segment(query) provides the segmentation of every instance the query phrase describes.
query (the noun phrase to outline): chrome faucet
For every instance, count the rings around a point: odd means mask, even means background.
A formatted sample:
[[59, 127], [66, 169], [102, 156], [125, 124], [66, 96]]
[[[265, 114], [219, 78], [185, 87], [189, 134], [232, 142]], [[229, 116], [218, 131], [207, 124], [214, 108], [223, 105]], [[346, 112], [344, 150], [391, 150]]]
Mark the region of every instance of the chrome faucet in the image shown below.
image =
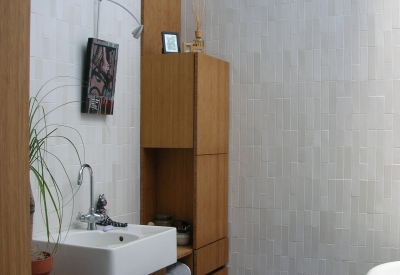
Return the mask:
[[90, 173], [90, 206], [89, 211], [87, 214], [83, 214], [79, 211], [77, 219], [78, 220], [82, 222], [87, 222], [88, 224], [87, 230], [95, 230], [97, 229], [96, 222], [104, 221], [105, 217], [105, 216], [100, 214], [96, 214], [95, 211], [93, 204], [93, 172], [91, 167], [87, 164], [83, 164], [80, 169], [78, 179], [78, 185], [82, 185], [83, 176], [83, 172], [84, 168], [88, 168]]

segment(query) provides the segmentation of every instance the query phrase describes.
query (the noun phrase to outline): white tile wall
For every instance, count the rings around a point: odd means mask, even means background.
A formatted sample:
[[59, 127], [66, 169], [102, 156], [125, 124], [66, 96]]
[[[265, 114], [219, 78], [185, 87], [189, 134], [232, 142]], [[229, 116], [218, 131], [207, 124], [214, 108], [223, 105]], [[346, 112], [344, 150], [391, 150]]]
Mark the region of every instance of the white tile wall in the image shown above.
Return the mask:
[[[94, 174], [95, 198], [100, 194], [105, 194], [108, 201], [109, 214], [113, 220], [132, 223], [139, 223], [140, 190], [139, 185], [139, 157], [140, 55], [140, 41], [133, 38], [130, 32], [138, 25], [125, 10], [109, 2], [101, 1], [99, 38], [119, 44], [119, 54], [114, 116], [103, 116], [80, 114], [80, 104], [72, 104], [64, 107], [49, 117], [50, 122], [70, 126], [79, 130], [85, 145], [84, 163], [91, 165]], [[51, 80], [45, 91], [49, 91], [53, 87], [69, 84], [78, 84], [78, 80], [68, 79], [54, 79], [54, 77], [67, 76], [82, 79], [83, 65], [88, 37], [96, 37], [97, 14], [98, 0], [31, 0], [31, 27], [30, 94], [34, 95], [46, 81]], [[79, 211], [86, 213], [89, 208], [89, 174], [85, 170], [84, 181], [75, 198], [73, 213], [71, 202], [64, 209], [65, 226], [69, 223], [72, 213], [72, 227], [83, 225], [74, 219]], [[76, 183], [80, 164], [70, 153], [71, 148], [59, 140], [49, 145], [53, 151], [61, 153], [74, 189], [78, 190]], [[76, 86], [59, 89], [45, 100], [46, 106], [50, 108], [66, 102], [80, 100], [81, 89]], [[140, 0], [121, 0], [119, 2], [140, 18]], [[36, 211], [34, 233], [39, 236], [44, 233], [39, 221], [42, 217], [38, 208]], [[83, 147], [79, 137], [70, 130], [68, 134], [77, 144], [83, 157]], [[67, 202], [69, 189], [67, 179], [63, 179], [63, 187]], [[56, 174], [61, 177], [60, 167], [55, 168]], [[38, 190], [34, 190], [35, 196]]]
[[[394, 62], [400, 55], [400, 6], [398, 1], [293, 0], [243, 1], [211, 1], [206, 14], [203, 32], [206, 43], [206, 53], [228, 61], [231, 65], [229, 206], [230, 238], [229, 274], [365, 274], [368, 269], [381, 262], [399, 260], [400, 166], [400, 126], [396, 124], [400, 117], [400, 109], [394, 104], [400, 100], [400, 63]], [[96, 190], [95, 194], [106, 193], [111, 217], [119, 221], [139, 223], [139, 148], [140, 52], [139, 41], [130, 36], [135, 23], [120, 7], [102, 1], [99, 38], [118, 43], [120, 47], [117, 81], [116, 110], [113, 116], [99, 117], [80, 114], [78, 105], [69, 105], [49, 120], [78, 128], [83, 138], [86, 150], [85, 162], [93, 166]], [[35, 93], [43, 83], [56, 76], [69, 76], [80, 78], [87, 39], [96, 35], [97, 0], [67, 1], [32, 0], [31, 29], [31, 94]], [[194, 24], [190, 1], [182, 0], [182, 41], [193, 40]], [[72, 87], [49, 97], [45, 102], [50, 106], [80, 98], [80, 89]], [[79, 167], [69, 154], [69, 149], [59, 140], [48, 146], [68, 157], [67, 169], [74, 182]], [[89, 186], [87, 179], [75, 198], [74, 213], [88, 210]], [[140, 18], [140, 0], [126, 0], [120, 2]], [[77, 82], [65, 79], [51, 82], [49, 87]], [[36, 222], [35, 234], [43, 234], [43, 229]], [[67, 217], [73, 210], [69, 205], [65, 210]]]
[[[371, 1], [323, 0], [216, 0], [210, 2], [203, 24], [203, 33], [206, 44], [206, 53], [230, 62], [230, 138], [229, 197], [230, 275], [257, 274], [277, 275], [316, 274], [322, 275], [351, 274], [363, 275], [376, 264], [400, 259], [399, 251], [400, 175], [400, 104], [400, 61], [400, 5], [398, 0]], [[182, 41], [191, 41], [194, 37], [195, 25], [190, 0], [182, 0]]]

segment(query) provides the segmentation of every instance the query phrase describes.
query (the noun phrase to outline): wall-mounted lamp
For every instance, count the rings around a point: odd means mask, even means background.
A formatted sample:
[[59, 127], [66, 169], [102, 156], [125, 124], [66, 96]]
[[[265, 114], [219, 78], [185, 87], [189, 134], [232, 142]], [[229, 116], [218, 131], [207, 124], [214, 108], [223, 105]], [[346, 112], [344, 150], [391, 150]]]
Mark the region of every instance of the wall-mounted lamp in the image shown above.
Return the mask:
[[[120, 4], [114, 1], [110, 0], [105, 0], [113, 3], [119, 6], [128, 12], [136, 21], [139, 25], [138, 27], [133, 30], [132, 34], [134, 38], [138, 39], [140, 36], [143, 30], [143, 26], [133, 14], [126, 8]], [[100, 2], [103, 0], [99, 0], [99, 8], [100, 6]], [[100, 16], [100, 14], [98, 14], [98, 19]]]

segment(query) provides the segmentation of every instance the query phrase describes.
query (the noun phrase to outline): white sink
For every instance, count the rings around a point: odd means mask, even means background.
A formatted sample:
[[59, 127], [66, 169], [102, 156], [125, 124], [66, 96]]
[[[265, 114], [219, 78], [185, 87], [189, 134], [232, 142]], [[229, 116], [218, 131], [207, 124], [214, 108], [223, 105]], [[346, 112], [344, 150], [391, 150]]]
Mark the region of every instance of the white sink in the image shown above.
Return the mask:
[[[176, 229], [171, 227], [150, 226], [130, 224], [124, 228], [119, 228], [106, 232], [102, 231], [103, 226], [98, 226], [97, 230], [74, 229], [61, 234], [63, 242], [54, 259], [54, 264], [53, 273], [59, 275], [92, 275], [147, 275], [174, 263], [177, 261]], [[46, 237], [33, 239], [43, 250], [46, 250], [47, 242]]]
[[396, 261], [394, 262], [390, 262], [378, 265], [371, 269], [367, 274], [368, 275], [396, 275], [400, 274], [400, 261]]
[[64, 245], [68, 244], [77, 246], [86, 247], [111, 248], [117, 247], [134, 241], [140, 238], [136, 235], [124, 232], [118, 231], [113, 230], [106, 233], [102, 231], [98, 230], [94, 231], [82, 230], [73, 230], [68, 235], [64, 243]]

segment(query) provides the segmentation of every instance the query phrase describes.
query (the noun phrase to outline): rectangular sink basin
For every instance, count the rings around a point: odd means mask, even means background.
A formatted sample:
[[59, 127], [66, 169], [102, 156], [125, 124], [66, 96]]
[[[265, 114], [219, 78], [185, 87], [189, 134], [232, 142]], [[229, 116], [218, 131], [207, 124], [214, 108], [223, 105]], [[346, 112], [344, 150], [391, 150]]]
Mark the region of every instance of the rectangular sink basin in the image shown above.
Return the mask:
[[[112, 231], [102, 232], [102, 226], [98, 226], [98, 230], [74, 229], [62, 233], [61, 238], [63, 242], [54, 258], [54, 262], [53, 273], [59, 275], [92, 275], [147, 275], [174, 263], [177, 261], [176, 229], [173, 227], [168, 227], [152, 226], [129, 224], [128, 227], [122, 228], [115, 227]], [[33, 240], [42, 250], [47, 250], [47, 237], [40, 237]], [[54, 244], [50, 243], [51, 249]]]

